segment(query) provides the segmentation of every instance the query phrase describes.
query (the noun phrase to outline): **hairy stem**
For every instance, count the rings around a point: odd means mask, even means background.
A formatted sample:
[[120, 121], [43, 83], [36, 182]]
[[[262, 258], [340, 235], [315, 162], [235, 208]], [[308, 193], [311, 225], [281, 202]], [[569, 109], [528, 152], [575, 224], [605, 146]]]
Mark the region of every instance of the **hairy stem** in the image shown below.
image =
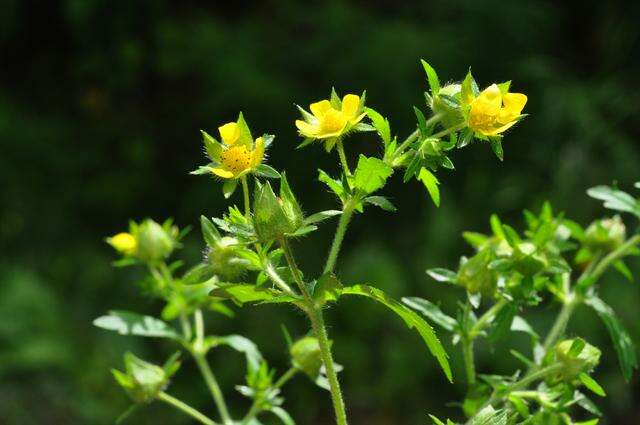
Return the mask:
[[461, 342], [463, 357], [467, 382], [468, 389], [470, 389], [475, 385], [476, 381], [476, 373], [474, 355], [474, 343], [473, 339], [464, 337]]
[[332, 355], [328, 337], [321, 308], [316, 305], [298, 270], [293, 254], [286, 240], [283, 237], [279, 242], [284, 252], [284, 254], [295, 280], [299, 287], [305, 299], [306, 312], [311, 322], [313, 332], [318, 341], [325, 370], [329, 383], [333, 405], [335, 413], [337, 425], [347, 425], [346, 409]]
[[[421, 130], [417, 129], [409, 135], [401, 144], [395, 151], [399, 154], [395, 156], [401, 155], [411, 143], [418, 139], [420, 135], [420, 131]], [[426, 121], [426, 127], [429, 127], [437, 123], [442, 118], [440, 114], [435, 114]]]
[[577, 298], [572, 294], [568, 294], [562, 307], [551, 329], [545, 339], [543, 346], [546, 352], [553, 346], [564, 333], [570, 318], [579, 302]]
[[507, 300], [503, 298], [496, 303], [483, 314], [478, 320], [472, 328], [470, 332], [470, 338], [475, 339], [480, 332], [483, 331], [487, 324], [492, 320], [493, 320], [503, 307], [507, 305]]
[[349, 223], [354, 211], [356, 201], [357, 197], [353, 197], [344, 205], [334, 237], [323, 272], [323, 274], [330, 273], [334, 271], [335, 266], [341, 246], [343, 240]]
[[350, 177], [352, 174], [349, 167], [343, 145], [342, 140], [338, 140], [336, 144], [336, 147], [341, 164], [341, 165], [346, 176]]
[[160, 392], [157, 397], [157, 399], [181, 411], [192, 418], [201, 423], [207, 425], [218, 425], [218, 424], [194, 408], [164, 392]]

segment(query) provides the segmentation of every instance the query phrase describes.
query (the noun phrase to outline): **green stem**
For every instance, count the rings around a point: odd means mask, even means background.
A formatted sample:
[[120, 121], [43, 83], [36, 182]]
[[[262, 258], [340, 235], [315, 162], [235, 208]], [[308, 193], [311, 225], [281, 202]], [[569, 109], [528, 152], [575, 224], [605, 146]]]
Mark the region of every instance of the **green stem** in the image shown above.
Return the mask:
[[460, 130], [466, 126], [466, 122], [449, 128], [441, 131], [430, 136], [428, 137], [433, 138], [440, 138], [453, 132]]
[[336, 371], [324, 322], [322, 311], [315, 308], [309, 312], [309, 317], [311, 321], [313, 331], [318, 340], [322, 358], [330, 387], [333, 405], [336, 417], [336, 421], [338, 425], [347, 425], [347, 420], [345, 404]]
[[180, 315], [180, 320], [183, 333], [183, 335], [186, 341], [191, 341], [192, 336], [192, 332], [191, 325], [187, 316], [184, 313]]
[[488, 323], [495, 318], [495, 317], [503, 307], [507, 305], [507, 300], [503, 298], [496, 303], [481, 316], [469, 332], [469, 336], [471, 339], [475, 339], [479, 333], [483, 330]]
[[544, 342], [543, 346], [546, 353], [558, 340], [564, 333], [570, 318], [579, 302], [578, 298], [574, 294], [570, 293], [565, 296], [565, 301], [555, 321]]
[[218, 424], [197, 410], [183, 402], [175, 398], [164, 392], [160, 392], [157, 397], [157, 399], [179, 410], [201, 423], [207, 425], [218, 425]]
[[[421, 130], [417, 129], [409, 135], [401, 144], [396, 150], [398, 156], [402, 154], [411, 143], [419, 138]], [[427, 128], [437, 123], [442, 118], [440, 114], [435, 114], [426, 121], [426, 126]]]
[[233, 423], [229, 414], [222, 392], [216, 379], [208, 364], [204, 355], [200, 352], [194, 351], [193, 356], [203, 376], [213, 398], [221, 418], [224, 425], [229, 425]]
[[243, 192], [244, 201], [245, 215], [246, 218], [249, 218], [251, 213], [250, 199], [249, 194], [249, 189], [247, 180], [246, 175], [241, 177], [241, 181]]
[[276, 382], [273, 387], [274, 388], [278, 389], [280, 388], [296, 375], [299, 371], [297, 368], [292, 367], [280, 377]]
[[635, 235], [626, 241], [626, 242], [606, 256], [600, 262], [586, 278], [592, 279], [594, 284], [598, 280], [611, 264], [618, 260], [626, 255], [631, 248], [640, 243], [640, 235]]
[[464, 337], [461, 342], [462, 346], [463, 360], [464, 362], [467, 381], [467, 385], [469, 390], [475, 385], [476, 381], [476, 373], [474, 355], [473, 351], [474, 349], [474, 343], [473, 339]]
[[349, 223], [354, 211], [357, 197], [354, 196], [344, 205], [334, 237], [325, 265], [323, 273], [324, 274], [333, 272], [341, 246], [343, 240]]
[[295, 296], [296, 295], [289, 285], [287, 284], [277, 272], [271, 263], [269, 263], [264, 267], [264, 271], [274, 284], [289, 295]]
[[337, 425], [347, 425], [346, 409], [332, 355], [329, 341], [325, 326], [321, 308], [317, 307], [313, 299], [300, 274], [294, 258], [286, 239], [282, 238], [279, 241], [290, 269], [297, 284], [305, 299], [306, 312], [311, 322], [313, 332], [318, 340], [321, 356], [329, 383], [332, 400], [336, 418]]
[[344, 148], [342, 140], [338, 140], [336, 144], [336, 147], [341, 164], [342, 167], [344, 172], [347, 177], [350, 177], [352, 174], [349, 167]]

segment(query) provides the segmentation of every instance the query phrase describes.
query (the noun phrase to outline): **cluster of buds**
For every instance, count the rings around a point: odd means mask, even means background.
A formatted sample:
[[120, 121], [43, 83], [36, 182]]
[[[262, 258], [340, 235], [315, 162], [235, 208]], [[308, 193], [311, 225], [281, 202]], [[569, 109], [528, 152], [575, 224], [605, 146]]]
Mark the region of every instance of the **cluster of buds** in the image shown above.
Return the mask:
[[590, 374], [599, 363], [601, 352], [598, 348], [590, 344], [579, 338], [562, 340], [556, 344], [554, 349], [549, 351], [543, 363], [546, 365], [557, 364], [561, 365], [558, 372], [549, 376], [546, 382], [553, 384], [564, 382], [577, 385], [577, 379], [581, 373]]

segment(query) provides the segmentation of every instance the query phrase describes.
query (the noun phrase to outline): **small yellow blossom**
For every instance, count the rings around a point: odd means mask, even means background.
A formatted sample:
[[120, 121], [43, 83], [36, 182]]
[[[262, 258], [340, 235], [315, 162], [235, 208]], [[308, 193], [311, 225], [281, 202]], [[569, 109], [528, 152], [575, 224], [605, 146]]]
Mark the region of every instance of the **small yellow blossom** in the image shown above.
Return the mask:
[[219, 143], [212, 138], [206, 142], [210, 144], [207, 148], [212, 161], [216, 164], [209, 165], [209, 171], [216, 176], [226, 179], [237, 179], [252, 171], [263, 162], [266, 144], [264, 138], [260, 137], [254, 140], [241, 114], [238, 121], [225, 124], [218, 128], [222, 142], [223, 143]]
[[303, 112], [305, 120], [296, 120], [295, 124], [298, 129], [300, 134], [308, 138], [319, 139], [327, 139], [341, 136], [349, 131], [364, 118], [366, 114], [363, 110], [364, 109], [359, 96], [352, 94], [347, 94], [342, 98], [340, 109], [335, 108], [329, 100], [323, 100], [310, 105], [311, 114]]
[[527, 96], [520, 93], [511, 93], [507, 92], [503, 93], [498, 85], [493, 84], [474, 97], [472, 96], [462, 100], [469, 106], [468, 115], [468, 126], [477, 133], [487, 136], [495, 136], [507, 130], [517, 122], [527, 101]]
[[127, 256], [135, 254], [138, 244], [136, 238], [131, 234], [126, 232], [122, 232], [117, 234], [112, 237], [107, 238], [107, 242], [115, 249], [119, 252]]

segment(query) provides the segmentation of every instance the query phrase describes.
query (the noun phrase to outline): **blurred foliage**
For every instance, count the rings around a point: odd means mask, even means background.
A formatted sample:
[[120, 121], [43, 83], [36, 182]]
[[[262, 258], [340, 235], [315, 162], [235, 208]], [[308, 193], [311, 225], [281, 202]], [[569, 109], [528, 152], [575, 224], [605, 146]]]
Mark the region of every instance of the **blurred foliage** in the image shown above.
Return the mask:
[[[155, 353], [145, 341], [117, 337], [93, 328], [90, 321], [110, 307], [153, 311], [152, 301], [139, 298], [132, 286], [137, 272], [110, 270], [111, 250], [101, 239], [123, 227], [130, 217], [161, 220], [172, 213], [180, 226], [195, 225], [200, 214], [217, 215], [224, 199], [212, 182], [187, 175], [201, 160], [200, 128], [212, 132], [219, 123], [233, 120], [241, 109], [256, 129], [278, 135], [270, 151], [270, 164], [288, 171], [308, 212], [328, 208], [334, 200], [314, 182], [317, 166], [331, 171], [339, 166], [319, 148], [296, 152], [295, 103], [305, 105], [323, 97], [331, 86], [354, 93], [367, 89], [368, 104], [391, 118], [393, 127], [408, 135], [415, 120], [409, 104], [422, 105], [426, 82], [418, 59], [426, 58], [445, 75], [463, 75], [470, 63], [478, 80], [514, 78], [514, 87], [530, 96], [527, 110], [532, 116], [511, 133], [505, 148], [505, 163], [498, 163], [488, 149], [473, 147], [457, 158], [455, 176], [441, 172], [442, 207], [435, 209], [421, 187], [395, 183], [389, 187], [401, 216], [378, 211], [355, 220], [346, 240], [344, 261], [337, 267], [345, 283], [373, 283], [393, 296], [418, 295], [453, 306], [456, 294], [428, 280], [425, 268], [454, 263], [464, 244], [458, 233], [467, 228], [485, 232], [490, 211], [517, 222], [521, 208], [538, 208], [545, 199], [584, 222], [602, 214], [600, 205], [584, 196], [585, 188], [617, 179], [627, 184], [638, 179], [640, 115], [640, 4], [626, 1], [583, 2], [576, 8], [571, 2], [442, 0], [429, 2], [354, 1], [296, 2], [292, 0], [253, 2], [60, 0], [47, 2], [4, 0], [0, 17], [0, 45], [5, 59], [0, 70], [0, 412], [4, 424], [108, 424], [128, 405], [107, 370], [120, 364], [120, 353], [127, 350], [155, 362], [171, 352]], [[352, 299], [328, 314], [338, 361], [346, 367], [343, 378], [354, 424], [426, 423], [426, 412], [445, 417], [455, 410], [444, 406], [462, 392], [462, 380], [449, 386], [414, 336], [375, 306]], [[282, 320], [297, 336], [306, 332], [298, 316], [290, 310], [267, 306], [244, 311], [235, 320], [208, 324], [221, 333], [232, 330], [251, 336], [283, 371], [288, 356], [277, 326]], [[597, 373], [610, 396], [603, 403], [607, 424], [640, 423], [638, 377], [626, 386], [617, 369], [615, 355], [608, 354]], [[288, 408], [301, 424], [331, 423], [328, 398], [303, 380], [293, 381]], [[602, 291], [640, 341], [639, 288], [612, 275]], [[194, 364], [186, 364], [175, 385], [195, 407], [207, 408], [204, 388], [196, 383]], [[607, 332], [590, 316], [579, 311], [570, 326], [600, 346], [607, 346]], [[328, 235], [313, 235], [297, 249], [305, 266], [318, 271], [322, 262], [315, 245], [329, 246]], [[184, 418], [161, 406], [134, 417], [135, 423], [187, 423]], [[479, 371], [494, 358], [504, 359], [504, 373], [514, 368], [514, 362], [500, 345], [480, 347]], [[365, 133], [350, 141], [349, 154], [378, 149]], [[197, 260], [202, 244], [196, 231], [185, 240], [185, 254]], [[549, 326], [551, 307], [541, 307], [535, 326]], [[229, 366], [219, 380], [234, 383], [237, 368]], [[223, 353], [211, 361], [232, 364], [241, 360]], [[368, 321], [347, 321], [352, 314], [367, 315]], [[231, 406], [246, 403], [239, 394]]]

